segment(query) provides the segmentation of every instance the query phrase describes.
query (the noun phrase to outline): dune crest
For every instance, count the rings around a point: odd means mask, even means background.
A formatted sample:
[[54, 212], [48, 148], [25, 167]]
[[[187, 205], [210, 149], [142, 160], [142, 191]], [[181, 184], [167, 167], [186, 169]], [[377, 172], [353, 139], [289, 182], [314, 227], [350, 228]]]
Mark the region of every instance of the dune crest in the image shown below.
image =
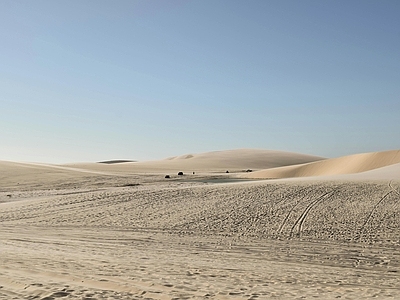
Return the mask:
[[390, 151], [377, 152], [358, 154], [352, 155], [315, 162], [308, 163], [300, 165], [282, 167], [265, 170], [261, 170], [250, 174], [246, 174], [245, 177], [250, 178], [282, 178], [305, 177], [320, 176], [339, 175], [360, 173], [400, 163], [400, 150], [392, 150]]
[[326, 159], [321, 157], [303, 154], [289, 152], [257, 149], [238, 149], [234, 150], [217, 151], [197, 154], [187, 154], [160, 160], [108, 165], [89, 163], [64, 165], [71, 167], [98, 171], [122, 173], [135, 172], [141, 173], [146, 172], [185, 171], [183, 172], [200, 171], [211, 172], [240, 171], [248, 169], [257, 170], [284, 166], [301, 164]]

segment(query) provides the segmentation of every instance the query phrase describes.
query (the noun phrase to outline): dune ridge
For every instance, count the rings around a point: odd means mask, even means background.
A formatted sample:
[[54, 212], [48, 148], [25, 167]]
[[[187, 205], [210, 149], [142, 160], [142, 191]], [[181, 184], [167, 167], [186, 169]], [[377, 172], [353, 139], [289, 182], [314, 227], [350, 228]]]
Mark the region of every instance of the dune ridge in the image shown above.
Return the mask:
[[318, 161], [326, 158], [316, 156], [289, 152], [257, 149], [236, 149], [232, 150], [216, 151], [197, 154], [187, 154], [168, 158], [160, 160], [114, 164], [108, 165], [91, 163], [75, 164], [68, 164], [63, 166], [92, 170], [116, 172], [118, 173], [137, 172], [141, 173], [148, 172], [184, 171], [189, 172], [196, 171], [211, 172], [240, 171], [248, 169], [253, 169], [257, 170], [299, 164]]
[[250, 174], [242, 175], [247, 178], [286, 178], [305, 177], [320, 176], [339, 175], [361, 173], [400, 163], [400, 150], [391, 150], [389, 151], [375, 152], [358, 154], [329, 159], [321, 161], [297, 165], [281, 167], [270, 169], [257, 171]]

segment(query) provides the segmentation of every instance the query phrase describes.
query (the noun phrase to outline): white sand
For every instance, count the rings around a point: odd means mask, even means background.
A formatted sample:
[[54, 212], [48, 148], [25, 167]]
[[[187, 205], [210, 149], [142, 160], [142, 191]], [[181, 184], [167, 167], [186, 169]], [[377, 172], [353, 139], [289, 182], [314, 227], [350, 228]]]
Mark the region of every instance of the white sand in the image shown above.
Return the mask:
[[288, 152], [253, 149], [240, 149], [236, 150], [219, 151], [197, 154], [188, 154], [180, 156], [168, 158], [163, 160], [139, 162], [112, 164], [102, 164], [96, 163], [82, 164], [69, 164], [65, 166], [89, 170], [93, 170], [105, 172], [113, 172], [118, 174], [125, 173], [154, 173], [175, 172], [182, 171], [187, 173], [198, 172], [223, 172], [227, 171], [234, 172], [240, 172], [248, 169], [257, 170], [312, 162], [325, 159], [321, 157]]
[[[295, 299], [306, 298], [337, 299], [400, 298], [400, 180], [396, 180], [400, 164], [392, 164], [398, 157], [392, 152], [357, 156], [353, 159], [336, 159], [337, 164], [346, 161], [355, 170], [364, 170], [385, 164], [387, 166], [359, 174], [343, 175], [336, 171], [351, 169], [338, 164], [330, 174], [336, 174], [334, 180], [320, 177], [316, 180], [267, 180], [254, 182], [224, 183], [220, 179], [237, 177], [237, 174], [217, 173], [226, 168], [252, 168], [261, 160], [271, 167], [271, 162], [256, 155], [252, 163], [250, 151], [239, 150], [223, 163], [207, 154], [212, 163], [205, 158], [199, 158], [186, 166], [190, 169], [199, 161], [215, 167], [200, 169], [199, 174], [181, 176], [173, 175], [171, 179], [164, 179], [166, 164], [157, 169], [154, 162], [150, 163], [145, 175], [145, 162], [138, 170], [130, 163], [111, 165], [94, 164], [57, 166], [0, 162], [0, 299], [232, 299]], [[180, 157], [168, 161], [179, 161], [174, 167], [184, 168], [186, 163], [195, 157], [185, 159]], [[279, 164], [291, 160], [278, 155], [282, 160]], [[298, 156], [294, 155], [293, 161], [298, 161]]]
[[[400, 163], [400, 150], [389, 151], [359, 154], [309, 163], [293, 166], [281, 167], [254, 172], [245, 176], [249, 178], [285, 178], [302, 177], [319, 176], [338, 175], [360, 173]], [[379, 174], [376, 173], [378, 180]]]

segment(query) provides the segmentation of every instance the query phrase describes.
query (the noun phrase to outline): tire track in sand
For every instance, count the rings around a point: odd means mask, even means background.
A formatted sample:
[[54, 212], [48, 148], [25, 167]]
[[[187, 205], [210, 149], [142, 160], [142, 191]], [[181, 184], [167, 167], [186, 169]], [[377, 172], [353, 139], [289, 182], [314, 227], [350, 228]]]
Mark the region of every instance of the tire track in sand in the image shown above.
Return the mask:
[[[385, 219], [392, 218], [394, 213], [399, 210], [400, 199], [395, 197], [391, 197], [393, 202], [390, 207], [392, 207], [389, 209], [388, 207], [382, 218], [379, 219], [378, 225], [375, 230], [377, 230], [381, 227], [385, 220]], [[392, 185], [393, 181], [394, 180], [390, 180], [388, 184], [388, 185], [393, 191], [393, 192], [399, 196], [400, 196], [400, 192]]]
[[303, 212], [293, 225], [291, 229], [290, 236], [291, 238], [294, 234], [294, 233], [296, 226], [298, 227], [297, 236], [301, 238], [301, 234], [304, 222], [308, 215], [311, 210], [317, 205], [324, 200], [328, 198], [329, 198], [329, 196], [333, 195], [334, 191], [330, 191], [325, 193], [308, 204], [306, 208], [305, 208]]
[[391, 180], [388, 184], [388, 185], [391, 190], [388, 192], [383, 196], [381, 198], [373, 207], [364, 223], [363, 224], [360, 229], [359, 232], [358, 240], [362, 240], [361, 239], [365, 230], [365, 227], [370, 221], [377, 208], [390, 194], [394, 192], [394, 190], [392, 186], [391, 185]]
[[[292, 213], [299, 204], [303, 202], [301, 201], [304, 200], [307, 195], [312, 192], [308, 192], [310, 193], [305, 193], [305, 195], [299, 199], [297, 203], [291, 207], [290, 211], [288, 213], [281, 224], [277, 232], [279, 234], [281, 234], [288, 220]], [[291, 196], [295, 194], [295, 193], [299, 193], [304, 191], [308, 188], [306, 187], [305, 187], [294, 193], [289, 194], [289, 196]], [[282, 202], [282, 200], [278, 202]]]
[[392, 182], [393, 184], [393, 180], [389, 180], [391, 181], [388, 183], [389, 186], [396, 194], [400, 196], [400, 192], [394, 187], [393, 188]]

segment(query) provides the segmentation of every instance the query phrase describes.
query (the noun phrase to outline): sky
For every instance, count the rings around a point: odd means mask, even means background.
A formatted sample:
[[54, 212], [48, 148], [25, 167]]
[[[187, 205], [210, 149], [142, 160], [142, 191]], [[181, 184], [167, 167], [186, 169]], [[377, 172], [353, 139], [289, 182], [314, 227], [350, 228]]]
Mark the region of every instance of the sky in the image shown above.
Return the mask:
[[400, 1], [338, 0], [333, 1], [229, 0], [121, 0], [117, 1], [91, 0], [0, 0], [0, 160], [58, 163], [99, 161], [113, 159], [152, 160], [183, 154], [242, 148], [270, 149], [333, 157], [356, 153], [400, 149]]

